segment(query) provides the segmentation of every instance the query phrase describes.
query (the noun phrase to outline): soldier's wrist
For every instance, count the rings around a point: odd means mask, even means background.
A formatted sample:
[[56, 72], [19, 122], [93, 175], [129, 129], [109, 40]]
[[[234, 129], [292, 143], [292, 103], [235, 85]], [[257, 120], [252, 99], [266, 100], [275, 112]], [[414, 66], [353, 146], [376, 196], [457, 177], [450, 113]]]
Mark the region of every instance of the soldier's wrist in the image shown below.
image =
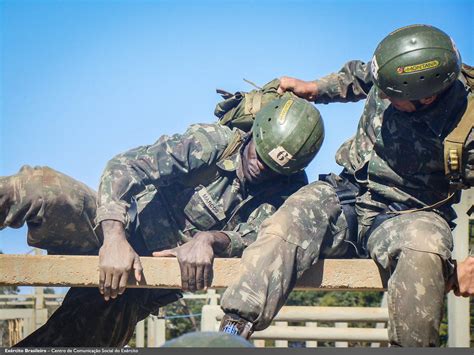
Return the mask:
[[317, 99], [318, 95], [318, 86], [317, 81], [310, 81], [309, 83], [308, 81], [309, 92], [308, 97], [308, 101], [314, 101]]
[[214, 235], [215, 240], [214, 243], [215, 248], [217, 248], [216, 252], [221, 252], [227, 249], [228, 246], [231, 242], [230, 238], [225, 233], [221, 232], [215, 232]]
[[103, 231], [104, 239], [104, 244], [110, 242], [120, 240], [127, 240], [125, 230], [125, 228], [122, 222], [114, 220], [103, 220], [100, 224]]
[[205, 238], [211, 246], [213, 249], [215, 253], [221, 253], [225, 250], [226, 250], [228, 246], [231, 242], [230, 238], [224, 233], [219, 231], [211, 231], [207, 232], [200, 233], [195, 237], [200, 238]]

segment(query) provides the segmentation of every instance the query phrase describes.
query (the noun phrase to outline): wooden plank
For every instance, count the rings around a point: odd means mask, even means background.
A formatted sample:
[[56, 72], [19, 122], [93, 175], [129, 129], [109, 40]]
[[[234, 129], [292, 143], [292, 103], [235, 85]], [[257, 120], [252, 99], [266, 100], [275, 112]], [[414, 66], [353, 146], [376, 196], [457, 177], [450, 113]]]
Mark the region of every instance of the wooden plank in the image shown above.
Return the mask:
[[[19, 255], [0, 255], [0, 285], [47, 286], [67, 286], [98, 287], [98, 256], [41, 256]], [[329, 259], [320, 261], [304, 274], [298, 282], [296, 289], [315, 290], [383, 290], [386, 286], [385, 280], [373, 260], [347, 259]], [[178, 261], [174, 258], [164, 258], [142, 257], [141, 259], [144, 270], [144, 276], [139, 286], [131, 275], [129, 282], [129, 287], [159, 288], [180, 288], [180, 271]], [[212, 288], [225, 288], [234, 280], [239, 271], [240, 259], [231, 259], [217, 258], [214, 262], [214, 276]]]

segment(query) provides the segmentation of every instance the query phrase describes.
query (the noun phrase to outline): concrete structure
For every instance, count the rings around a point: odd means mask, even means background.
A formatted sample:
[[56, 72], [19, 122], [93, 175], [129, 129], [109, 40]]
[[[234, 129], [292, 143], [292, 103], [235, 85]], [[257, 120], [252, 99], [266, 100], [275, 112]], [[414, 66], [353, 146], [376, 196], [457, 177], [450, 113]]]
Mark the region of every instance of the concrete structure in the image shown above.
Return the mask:
[[[0, 263], [2, 272], [0, 272], [0, 285], [47, 286], [75, 286], [98, 287], [98, 256], [36, 256], [14, 255], [0, 255]], [[346, 260], [334, 259], [329, 259], [320, 261], [304, 274], [297, 284], [296, 289], [317, 290], [382, 290], [386, 287], [386, 283], [374, 261], [353, 259]], [[163, 258], [141, 257], [144, 270], [144, 277], [138, 286], [132, 275], [127, 287], [181, 288], [179, 265], [176, 258]], [[231, 259], [217, 258], [214, 262], [214, 276], [212, 288], [225, 288], [232, 282], [239, 268], [240, 259]]]

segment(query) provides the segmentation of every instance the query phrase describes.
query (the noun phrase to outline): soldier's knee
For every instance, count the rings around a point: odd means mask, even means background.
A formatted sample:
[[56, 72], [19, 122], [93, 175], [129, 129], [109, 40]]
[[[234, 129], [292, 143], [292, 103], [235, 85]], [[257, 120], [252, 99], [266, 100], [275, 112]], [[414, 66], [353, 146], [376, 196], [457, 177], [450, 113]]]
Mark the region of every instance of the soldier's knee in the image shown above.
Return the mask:
[[295, 206], [304, 207], [308, 208], [314, 206], [315, 203], [319, 205], [322, 201], [329, 200], [334, 200], [335, 195], [335, 191], [333, 187], [329, 184], [325, 182], [320, 181], [316, 181], [312, 183], [305, 186], [300, 189], [286, 200], [283, 206]]
[[318, 181], [304, 187], [288, 198], [282, 206], [269, 218], [262, 224], [261, 233], [273, 234], [289, 242], [297, 245], [306, 249], [308, 245], [308, 238], [313, 238], [320, 230], [326, 230], [328, 225], [335, 217], [341, 213], [340, 206], [334, 190], [329, 184]]
[[[442, 256], [436, 253], [420, 251], [407, 248], [403, 248], [398, 261], [397, 266], [398, 272], [402, 271], [404, 275], [401, 275], [401, 279], [408, 280], [412, 278], [430, 280], [432, 277], [437, 278], [444, 275], [444, 269], [446, 261]], [[402, 263], [404, 267], [398, 268]]]
[[432, 212], [422, 212], [417, 214], [407, 226], [404, 232], [403, 239], [404, 239], [403, 246], [413, 250], [438, 254], [445, 258], [449, 258], [451, 256], [452, 244], [452, 234], [449, 226], [446, 221], [436, 214]]

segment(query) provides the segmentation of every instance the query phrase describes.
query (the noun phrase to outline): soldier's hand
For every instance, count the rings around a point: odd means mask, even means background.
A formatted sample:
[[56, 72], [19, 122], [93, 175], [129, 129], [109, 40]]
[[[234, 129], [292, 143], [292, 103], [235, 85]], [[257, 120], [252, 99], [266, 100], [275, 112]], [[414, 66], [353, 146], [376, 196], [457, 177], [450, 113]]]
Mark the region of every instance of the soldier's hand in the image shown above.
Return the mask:
[[284, 76], [279, 79], [280, 83], [278, 90], [278, 94], [282, 94], [287, 91], [293, 92], [296, 96], [300, 97], [309, 101], [314, 101], [317, 97], [318, 92], [316, 83], [312, 81], [305, 81], [298, 79]]
[[104, 242], [99, 252], [99, 289], [107, 302], [110, 298], [115, 298], [120, 295], [125, 291], [129, 275], [133, 268], [135, 278], [138, 282], [141, 281], [142, 267], [139, 256], [127, 241], [123, 224], [117, 221], [108, 220], [101, 223], [104, 233]]
[[206, 289], [212, 285], [213, 269], [212, 269], [215, 251], [224, 250], [230, 242], [229, 238], [223, 233], [215, 231], [208, 232], [200, 232], [195, 235], [192, 240], [178, 247], [152, 253], [156, 257], [168, 257], [172, 256], [177, 257], [180, 266], [182, 287], [183, 291], [189, 291], [193, 292], [197, 290]]
[[465, 297], [474, 296], [474, 257], [470, 256], [463, 261], [457, 264], [456, 271], [452, 278], [448, 282], [448, 292], [451, 288], [456, 296], [461, 296]]

